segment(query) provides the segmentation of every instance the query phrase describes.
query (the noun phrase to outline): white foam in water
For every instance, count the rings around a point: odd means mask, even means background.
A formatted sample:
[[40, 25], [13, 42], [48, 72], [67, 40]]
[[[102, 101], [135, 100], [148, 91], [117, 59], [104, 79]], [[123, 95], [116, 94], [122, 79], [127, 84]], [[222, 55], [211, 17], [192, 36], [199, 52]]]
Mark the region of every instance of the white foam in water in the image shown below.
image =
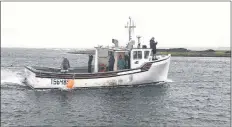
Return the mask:
[[171, 79], [168, 79], [164, 82], [175, 82]]
[[13, 83], [23, 85], [23, 83], [22, 83], [24, 78], [22, 77], [24, 76], [22, 76], [16, 72], [10, 71], [12, 70], [5, 69], [3, 70], [1, 70], [1, 84], [6, 83]]
[[62, 91], [71, 91], [73, 89], [70, 89], [65, 86], [63, 87], [58, 88]]

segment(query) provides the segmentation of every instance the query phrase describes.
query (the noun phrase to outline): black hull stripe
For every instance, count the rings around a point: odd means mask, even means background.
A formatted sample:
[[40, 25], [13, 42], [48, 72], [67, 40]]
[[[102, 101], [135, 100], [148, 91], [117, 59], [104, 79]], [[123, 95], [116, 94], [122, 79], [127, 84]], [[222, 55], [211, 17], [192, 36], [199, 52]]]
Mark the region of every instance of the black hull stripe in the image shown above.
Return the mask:
[[141, 73], [146, 71], [148, 70], [140, 70], [142, 71], [127, 74], [116, 75], [112, 75], [98, 76], [93, 76], [83, 77], [85, 76], [81, 77], [77, 77], [77, 76], [76, 74], [74, 78], [72, 77], [74, 76], [66, 77], [68, 76], [65, 77], [57, 76], [53, 75], [55, 76], [47, 75], [41, 76], [37, 76], [35, 77], [42, 78], [50, 78], [63, 79], [90, 79], [105, 78], [116, 77], [121, 76], [134, 74]]
[[[132, 69], [123, 70], [111, 72], [107, 72], [93, 73], [72, 73], [74, 74], [68, 73], [57, 73], [47, 72], [43, 72], [33, 69], [32, 69], [28, 67], [24, 67], [27, 69], [32, 72], [36, 74], [36, 76], [34, 77], [41, 78], [49, 78], [66, 79], [91, 79], [102, 78], [115, 77], [119, 76], [135, 74], [145, 72], [149, 70], [141, 67]], [[159, 62], [164, 61], [170, 58], [170, 56], [164, 59], [150, 62], [146, 62], [149, 63], [155, 63]], [[140, 69], [140, 71], [130, 73], [122, 74], [118, 75], [118, 73], [133, 71], [138, 70]]]

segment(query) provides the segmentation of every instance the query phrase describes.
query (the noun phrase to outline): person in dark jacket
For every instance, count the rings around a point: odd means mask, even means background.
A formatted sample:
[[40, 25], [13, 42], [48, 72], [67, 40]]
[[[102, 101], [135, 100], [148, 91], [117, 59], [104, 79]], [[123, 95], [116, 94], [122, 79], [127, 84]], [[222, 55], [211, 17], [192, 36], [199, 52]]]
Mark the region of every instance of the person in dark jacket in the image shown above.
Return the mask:
[[113, 71], [114, 65], [115, 60], [113, 55], [114, 54], [110, 53], [110, 57], [108, 62], [109, 62], [108, 66], [109, 64], [109, 71]]
[[125, 60], [125, 69], [129, 69], [129, 55], [127, 53], [124, 58]]
[[70, 67], [69, 60], [67, 58], [63, 57], [63, 60], [61, 65], [61, 69], [64, 70], [68, 70]]
[[156, 55], [156, 46], [158, 42], [155, 42], [155, 38], [153, 36], [150, 41], [150, 47], [152, 50], [153, 55], [152, 58], [154, 61], [154, 55]]
[[92, 72], [91, 68], [92, 70], [92, 65], [93, 55], [91, 54], [89, 55], [88, 68], [88, 73], [91, 73]]

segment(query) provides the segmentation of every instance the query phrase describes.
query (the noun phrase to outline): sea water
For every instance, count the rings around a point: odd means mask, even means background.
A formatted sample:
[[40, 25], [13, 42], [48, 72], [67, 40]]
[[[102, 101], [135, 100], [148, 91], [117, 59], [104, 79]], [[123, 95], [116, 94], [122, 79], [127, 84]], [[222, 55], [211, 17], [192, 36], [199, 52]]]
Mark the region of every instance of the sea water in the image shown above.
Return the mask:
[[211, 57], [207, 58], [199, 57], [172, 57], [170, 67], [167, 83], [148, 85], [145, 84], [139, 87], [107, 88], [89, 88], [73, 90], [57, 89], [59, 90], [33, 90], [23, 84], [24, 74], [24, 66], [28, 65], [31, 66], [35, 65], [39, 66], [56, 67], [60, 67], [63, 56], [67, 57], [70, 61], [71, 66], [75, 67], [87, 65], [88, 59], [88, 55], [78, 55], [65, 53], [68, 51], [60, 50], [38, 49], [30, 49], [2, 48], [1, 55], [1, 126], [92, 126], [206, 126], [211, 127], [215, 126], [226, 127], [230, 127], [230, 58], [215, 58]]

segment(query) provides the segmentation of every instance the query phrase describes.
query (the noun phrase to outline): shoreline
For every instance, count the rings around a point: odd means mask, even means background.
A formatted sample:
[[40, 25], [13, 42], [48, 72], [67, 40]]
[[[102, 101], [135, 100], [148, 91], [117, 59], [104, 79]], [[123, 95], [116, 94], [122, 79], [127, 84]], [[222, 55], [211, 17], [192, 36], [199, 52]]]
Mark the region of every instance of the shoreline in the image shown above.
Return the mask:
[[[212, 49], [201, 51], [197, 51], [189, 50], [182, 48], [177, 48], [173, 49], [157, 49], [157, 55], [164, 55], [171, 54], [171, 56], [186, 57], [231, 57], [231, 51], [227, 50], [212, 50]], [[95, 54], [95, 50], [81, 50], [77, 51], [71, 51], [66, 53], [75, 54], [90, 54], [94, 55]]]

